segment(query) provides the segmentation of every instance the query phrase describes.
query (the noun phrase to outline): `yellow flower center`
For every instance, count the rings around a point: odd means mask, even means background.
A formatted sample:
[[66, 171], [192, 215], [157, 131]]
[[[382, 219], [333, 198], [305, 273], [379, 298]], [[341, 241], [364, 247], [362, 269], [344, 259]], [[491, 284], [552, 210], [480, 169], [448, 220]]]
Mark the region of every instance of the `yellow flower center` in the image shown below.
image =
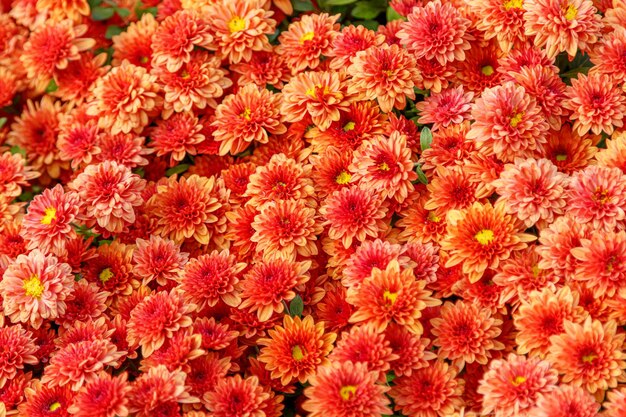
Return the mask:
[[532, 271], [533, 276], [536, 278], [538, 277], [541, 271], [541, 269], [537, 266], [539, 265], [533, 265], [531, 269]]
[[491, 76], [494, 72], [494, 68], [490, 65], [485, 65], [487, 66], [483, 66], [481, 69], [482, 74], [486, 76]]
[[229, 21], [228, 26], [230, 32], [233, 33], [241, 31], [245, 29], [246, 24], [245, 20], [238, 16], [235, 16]]
[[346, 401], [352, 398], [356, 393], [357, 387], [352, 385], [348, 385], [346, 386], [342, 386], [340, 390], [340, 395], [343, 400]]
[[378, 169], [381, 171], [389, 171], [390, 169], [389, 165], [385, 162], [383, 162], [378, 165]]
[[505, 10], [509, 10], [513, 8], [518, 9], [522, 9], [523, 5], [523, 0], [505, 0], [503, 4], [505, 9]]
[[569, 4], [566, 10], [565, 11], [565, 17], [567, 21], [570, 21], [576, 18], [577, 16], [578, 10], [575, 5]]
[[383, 297], [386, 302], [392, 305], [396, 302], [398, 295], [396, 292], [390, 292], [389, 290], [385, 290], [384, 294], [383, 292]]
[[528, 379], [522, 376], [517, 376], [511, 380], [511, 383], [516, 387], [524, 383], [524, 382]]
[[40, 298], [44, 291], [44, 287], [42, 284], [40, 279], [36, 273], [28, 279], [23, 282], [23, 288], [28, 296], [35, 298]]
[[349, 122], [344, 125], [343, 130], [346, 132], [353, 130], [355, 127], [355, 123], [353, 122]]
[[559, 154], [557, 155], [556, 156], [556, 160], [559, 161], [566, 161], [567, 159], [567, 154]]
[[607, 203], [609, 200], [609, 194], [608, 190], [603, 189], [599, 187], [597, 187], [594, 194], [594, 198], [598, 203], [603, 204]]
[[240, 114], [240, 118], [241, 117], [246, 120], [249, 121], [251, 120], [251, 109], [247, 108], [245, 108], [243, 113]]
[[183, 70], [181, 73], [181, 78], [185, 79], [189, 79], [190, 78], [190, 74], [187, 70]]
[[524, 112], [520, 112], [520, 113], [513, 114], [515, 115], [510, 119], [510, 126], [514, 128], [521, 122], [524, 116]]
[[314, 39], [315, 35], [315, 33], [311, 31], [312, 32], [307, 32], [302, 35], [299, 39], [299, 43], [303, 45], [306, 41], [310, 41]]
[[53, 402], [49, 407], [49, 411], [53, 412], [59, 409], [61, 406], [60, 402]]
[[428, 215], [427, 219], [432, 222], [438, 223], [441, 221], [440, 217], [436, 215], [434, 211], [430, 211], [428, 214]]
[[582, 361], [585, 363], [590, 363], [594, 361], [598, 356], [594, 353], [589, 353], [591, 354], [585, 355], [582, 357]]
[[611, 256], [608, 260], [606, 266], [606, 271], [610, 273], [611, 272], [614, 270], [615, 266], [615, 264], [617, 260], [615, 256]]
[[351, 179], [351, 174], [345, 171], [342, 171], [335, 179], [335, 181], [337, 184], [344, 185], [349, 183]]
[[295, 345], [292, 349], [292, 358], [296, 360], [296, 361], [300, 361], [304, 359], [304, 353], [302, 349], [299, 345]]
[[146, 56], [142, 56], [140, 59], [140, 63], [145, 64], [149, 62], [149, 58]]
[[493, 231], [489, 229], [484, 229], [475, 234], [475, 239], [482, 245], [487, 245], [493, 242], [495, 236]]
[[321, 84], [317, 84], [317, 85], [308, 89], [307, 89], [305, 94], [310, 97], [316, 99], [317, 97], [317, 90], [324, 88], [323, 89], [323, 95], [325, 95], [329, 94], [330, 90], [326, 87]]
[[110, 268], [106, 268], [100, 272], [99, 277], [100, 281], [104, 283], [111, 279], [114, 275]]
[[383, 70], [383, 72], [387, 77], [391, 77], [393, 75], [393, 71], [391, 70]]
[[56, 209], [52, 207], [50, 207], [45, 209], [44, 214], [44, 215], [40, 221], [40, 223], [45, 225], [49, 225], [53, 222], [52, 221], [56, 220]]

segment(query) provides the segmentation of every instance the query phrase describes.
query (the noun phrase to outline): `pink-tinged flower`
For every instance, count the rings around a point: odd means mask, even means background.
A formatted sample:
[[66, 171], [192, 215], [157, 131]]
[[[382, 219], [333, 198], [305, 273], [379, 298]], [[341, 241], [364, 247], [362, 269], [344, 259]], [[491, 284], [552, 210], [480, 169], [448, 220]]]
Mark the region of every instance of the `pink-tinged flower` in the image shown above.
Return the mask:
[[62, 317], [57, 318], [55, 322], [67, 329], [73, 326], [77, 322], [85, 322], [91, 319], [95, 320], [101, 316], [108, 307], [106, 303], [108, 298], [111, 294], [106, 291], [102, 291], [97, 284], [82, 279], [75, 284], [71, 297], [67, 301], [67, 305], [65, 313]]
[[25, 388], [24, 392], [26, 400], [18, 406], [18, 411], [20, 416], [39, 417], [70, 417], [68, 410], [72, 403], [75, 395], [70, 391], [69, 387], [56, 387], [52, 388], [42, 384], [37, 378], [31, 382], [30, 386]]
[[389, 407], [389, 400], [385, 394], [390, 388], [377, 382], [377, 373], [370, 372], [364, 364], [346, 361], [319, 368], [318, 372], [310, 378], [310, 386], [305, 389], [304, 394], [307, 398], [302, 405], [303, 409], [309, 412], [309, 417], [322, 417], [331, 415], [337, 417], [359, 417], [387, 415], [393, 413]]
[[135, 208], [143, 203], [141, 192], [145, 186], [145, 181], [131, 171], [127, 166], [111, 161], [106, 161], [95, 165], [90, 165], [73, 181], [69, 184], [69, 188], [77, 193], [80, 198], [81, 209], [90, 224], [95, 224], [111, 233], [121, 233], [125, 226], [135, 222]]
[[214, 39], [212, 47], [217, 49], [216, 53], [223, 60], [227, 59], [229, 64], [234, 64], [244, 61], [250, 61], [253, 51], [271, 51], [268, 36], [274, 33], [276, 28], [276, 21], [271, 18], [273, 12], [263, 9], [265, 1], [257, 0], [240, 1], [236, 0], [226, 0], [214, 3], [205, 11], [211, 17], [208, 21]]
[[599, 150], [595, 157], [599, 165], [605, 167], [615, 167], [621, 169], [624, 174], [626, 174], [626, 133], [620, 132], [615, 132], [611, 138], [605, 141], [606, 148]]
[[248, 271], [240, 284], [241, 288], [241, 297], [243, 301], [239, 307], [241, 309], [248, 309], [252, 312], [256, 311], [258, 319], [263, 322], [268, 321], [274, 313], [281, 314], [284, 310], [284, 302], [290, 302], [296, 295], [295, 288], [307, 282], [310, 278], [308, 271], [311, 266], [311, 261], [295, 262], [278, 258], [258, 262]]
[[346, 90], [345, 72], [331, 72], [325, 71], [323, 72], [306, 72], [295, 75], [283, 89], [282, 94], [281, 112], [284, 116], [285, 121], [293, 123], [298, 122], [309, 116], [317, 127], [323, 131], [329, 128], [332, 122], [341, 119], [340, 111], [349, 111], [349, 96]]
[[189, 327], [174, 333], [172, 339], [167, 339], [163, 346], [152, 353], [149, 358], [144, 358], [141, 362], [140, 371], [145, 371], [160, 364], [165, 365], [167, 369], [171, 371], [180, 369], [186, 372], [191, 371], [191, 367], [190, 362], [205, 355], [206, 351], [201, 348], [202, 340], [202, 336], [198, 334], [194, 334], [192, 328]]
[[259, 380], [255, 375], [244, 379], [238, 374], [234, 376], [221, 379], [214, 388], [213, 390], [204, 394], [204, 401], [205, 405], [213, 417], [265, 417], [266, 414], [262, 410], [263, 402], [269, 398], [269, 394], [265, 392], [259, 384]]
[[0, 357], [0, 389], [12, 381], [18, 374], [18, 370], [24, 369], [24, 365], [35, 365], [39, 362], [38, 358], [34, 355], [37, 351], [32, 333], [26, 330], [20, 324], [13, 326], [0, 327], [0, 342], [3, 347]]
[[95, 55], [91, 52], [83, 52], [78, 60], [73, 60], [69, 62], [67, 67], [61, 70], [57, 69], [54, 72], [54, 80], [58, 88], [51, 94], [67, 102], [71, 105], [75, 104], [80, 105], [91, 96], [91, 89], [97, 79], [105, 74], [109, 68], [104, 65], [107, 59], [107, 53], [102, 53]]
[[429, 148], [422, 151], [420, 157], [421, 168], [425, 173], [435, 169], [437, 166], [450, 167], [457, 165], [461, 165], [469, 159], [470, 154], [474, 149], [474, 142], [466, 138], [466, 136], [471, 124], [467, 121], [459, 125], [451, 125], [446, 128], [441, 128], [433, 132], [433, 139]]
[[[357, 289], [365, 279], [371, 276], [374, 267], [382, 271], [386, 269], [390, 262], [394, 260], [400, 260], [403, 248], [398, 244], [393, 244], [386, 240], [376, 239], [374, 240], [367, 240], [357, 247], [353, 254], [348, 259], [341, 275], [341, 281], [344, 286], [348, 288]], [[400, 264], [404, 267], [408, 267], [407, 263], [407, 259], [403, 257]]]
[[530, 228], [537, 222], [541, 228], [553, 222], [555, 216], [563, 215], [567, 202], [565, 190], [567, 186], [567, 176], [559, 172], [556, 166], [546, 159], [524, 159], [516, 158], [513, 164], [507, 164], [497, 180], [493, 184], [496, 188], [497, 193], [505, 204], [508, 213], [515, 215]]
[[189, 388], [190, 394], [201, 399], [204, 404], [202, 397], [204, 393], [212, 391], [219, 381], [225, 378], [231, 366], [231, 361], [229, 357], [222, 358], [216, 353], [210, 352], [192, 361], [189, 365], [191, 369], [187, 372], [186, 384]]
[[284, 58], [276, 52], [276, 46], [271, 52], [265, 51], [253, 52], [250, 61], [231, 65], [229, 69], [238, 74], [239, 74], [238, 83], [241, 87], [252, 83], [261, 88], [265, 88], [268, 83], [276, 88], [282, 88], [284, 83], [288, 81], [291, 74], [284, 61]]
[[588, 316], [582, 324], [564, 321], [564, 332], [550, 337], [551, 346], [548, 358], [562, 376], [562, 381], [582, 388], [593, 394], [611, 388], [615, 388], [626, 367], [626, 357], [622, 349], [625, 337], [624, 333], [617, 333], [617, 324], [612, 320], [603, 323]]
[[199, 47], [208, 49], [212, 48], [213, 37], [210, 33], [210, 29], [208, 24], [198, 12], [194, 10], [180, 10], [165, 19], [158, 27], [153, 37], [151, 46], [153, 51], [152, 62], [152, 67], [165, 67], [168, 71], [173, 73], [178, 71], [184, 64], [190, 61], [192, 52], [195, 47]]
[[621, 288], [626, 288], [626, 230], [617, 232], [607, 232], [595, 231], [589, 239], [581, 239], [580, 247], [573, 248], [570, 252], [579, 262], [573, 279], [581, 281], [587, 281], [588, 287], [598, 296], [605, 295], [612, 298]]
[[331, 69], [338, 70], [348, 67], [358, 52], [363, 51], [371, 47], [383, 45], [384, 40], [384, 36], [362, 26], [349, 25], [344, 27], [338, 35], [334, 39], [332, 43], [332, 49], [325, 55], [333, 58], [329, 65]]
[[148, 285], [151, 281], [155, 280], [158, 285], [163, 286], [167, 285], [168, 281], [173, 282], [178, 281], [188, 260], [189, 254], [181, 251], [179, 246], [172, 241], [151, 234], [149, 240], [139, 239], [136, 240], [136, 248], [133, 252], [133, 273], [138, 277], [142, 279], [142, 285]]
[[232, 341], [238, 337], [239, 332], [235, 330], [229, 330], [229, 325], [225, 324], [217, 323], [214, 317], [209, 318], [205, 317], [195, 319], [193, 330], [195, 334], [201, 334], [202, 340], [201, 347], [206, 350], [210, 350], [217, 351], [222, 350], [228, 347]]
[[411, 151], [407, 146], [406, 137], [397, 132], [392, 132], [389, 137], [379, 136], [365, 142], [354, 152], [352, 163], [349, 168], [352, 173], [351, 182], [357, 182], [360, 187], [378, 190], [381, 199], [392, 198], [400, 203], [404, 202], [413, 187], [412, 181], [417, 180], [417, 175], [414, 170], [414, 164]]
[[158, 365], [141, 374], [131, 385], [131, 390], [128, 394], [128, 409], [131, 415], [138, 417], [153, 417], [159, 414], [166, 416], [174, 416], [179, 415], [180, 404], [188, 404], [198, 403], [200, 399], [190, 396], [186, 385], [186, 374], [181, 370], [170, 371], [163, 365]]
[[11, 411], [15, 411], [18, 405], [24, 402], [25, 398], [25, 389], [31, 384], [32, 372], [24, 373], [20, 371], [4, 385], [4, 387], [0, 388], [0, 401], [5, 407], [7, 409]]
[[450, 367], [447, 363], [438, 360], [430, 363], [426, 367], [413, 371], [410, 376], [403, 376], [394, 380], [395, 385], [391, 390], [389, 395], [395, 401], [395, 410], [408, 417], [444, 417], [453, 415], [454, 411], [460, 409], [463, 404], [462, 395], [464, 384], [463, 379], [457, 379], [458, 370], [454, 367]]
[[63, 161], [70, 161], [72, 170], [76, 170], [80, 165], [87, 165], [91, 163], [95, 155], [99, 154], [101, 151], [97, 143], [99, 131], [97, 119], [92, 118], [84, 114], [86, 107], [82, 106], [80, 110], [76, 110], [62, 120], [56, 144], [59, 151], [59, 158]]
[[547, 394], [542, 395], [539, 399], [536, 407], [533, 411], [532, 415], [538, 417], [597, 417], [600, 405], [596, 402], [595, 398], [583, 389], [575, 386], [562, 384], [557, 387], [557, 389]]
[[103, 131], [108, 131], [112, 134], [133, 132], [140, 133], [149, 123], [149, 117], [159, 110], [163, 101], [160, 95], [160, 87], [155, 76], [149, 74], [145, 68], [136, 66], [125, 60], [121, 65], [110, 70], [105, 76], [98, 79], [93, 89], [93, 97], [88, 104], [87, 115], [98, 117], [98, 125]]
[[567, 98], [562, 105], [573, 112], [569, 118], [574, 121], [574, 128], [581, 136], [590, 131], [596, 134], [604, 133], [612, 134], [615, 127], [622, 127], [624, 117], [626, 113], [626, 97], [608, 75], [595, 73], [589, 75], [579, 74], [577, 78], [571, 80], [572, 85], [568, 87], [565, 92]]
[[584, 169], [573, 174], [567, 191], [568, 199], [567, 211], [577, 221], [581, 223], [590, 223], [594, 229], [600, 229], [611, 232], [617, 225], [622, 228], [626, 214], [626, 176], [617, 168], [609, 168], [597, 166], [589, 166]]
[[558, 167], [559, 171], [570, 175], [588, 166], [590, 162], [598, 150], [594, 145], [598, 136], [590, 134], [582, 136], [575, 132], [569, 124], [563, 124], [558, 132], [552, 131], [548, 136], [548, 140], [544, 147], [542, 154]]
[[606, 394], [606, 400], [603, 404], [604, 410], [605, 408], [604, 415], [607, 417], [618, 417], [623, 416], [626, 411], [626, 388], [615, 388], [617, 389], [609, 390]]
[[550, 395], [555, 390], [558, 379], [557, 371], [551, 368], [550, 362], [541, 360], [537, 358], [528, 358], [511, 353], [506, 359], [493, 360], [480, 382], [478, 393], [483, 395], [483, 413], [494, 413], [494, 417], [507, 417], [513, 415], [528, 415], [529, 411], [536, 406], [537, 402], [542, 395]]
[[61, 184], [51, 189], [45, 189], [42, 194], [37, 195], [29, 205], [27, 214], [23, 217], [22, 231], [28, 239], [28, 249], [38, 248], [45, 253], [52, 251], [56, 253], [64, 248], [66, 241], [77, 237], [72, 225], [77, 215], [80, 201], [78, 194], [74, 192], [65, 193]]
[[386, 230], [387, 226], [384, 220], [387, 215], [387, 205], [381, 198], [375, 190], [358, 186], [343, 188], [334, 192], [325, 200], [319, 211], [325, 220], [322, 226], [330, 226], [328, 232], [329, 237], [334, 240], [340, 240], [345, 248], [350, 248], [354, 239], [364, 242], [368, 237], [377, 238], [380, 233]]
[[548, 57], [554, 57], [559, 53], [565, 51], [571, 57], [575, 57], [577, 50], [584, 51], [588, 50], [597, 41], [602, 27], [601, 18], [591, 0], [527, 0], [523, 3], [525, 26], [525, 35], [534, 37], [534, 45], [545, 49]]
[[526, 40], [524, 33], [524, 5], [523, 0], [509, 0], [505, 1], [497, 0], [472, 0], [467, 3], [471, 12], [479, 17], [476, 28], [483, 32], [484, 39], [489, 39], [496, 38], [499, 46], [503, 51], [508, 53], [514, 46], [523, 44]]
[[549, 127], [536, 101], [528, 95], [523, 87], [517, 86], [510, 81], [502, 85], [484, 90], [472, 109], [472, 117], [475, 121], [467, 135], [468, 139], [475, 139], [478, 145], [485, 148], [487, 152], [493, 153], [504, 162], [512, 162], [515, 157], [525, 156], [529, 157], [546, 142], [546, 134]]
[[449, 88], [438, 93], [432, 94], [423, 101], [416, 104], [416, 109], [420, 111], [420, 116], [418, 120], [419, 124], [433, 124], [433, 130], [437, 130], [441, 127], [446, 127], [452, 124], [459, 125], [470, 118], [471, 103], [475, 94], [471, 92], [465, 93], [462, 86], [458, 86], [455, 88]]
[[470, 175], [462, 168], [458, 166], [454, 166], [449, 168], [437, 167], [434, 174], [427, 187], [429, 197], [423, 206], [427, 210], [432, 210], [439, 216], [445, 217], [445, 214], [450, 210], [464, 209], [472, 205], [477, 200], [476, 196], [477, 184], [472, 179]]
[[19, 255], [16, 260], [9, 265], [0, 284], [0, 294], [3, 300], [4, 314], [14, 323], [28, 323], [35, 329], [40, 328], [44, 320], [54, 319], [63, 315], [66, 308], [66, 302], [73, 290], [74, 284], [74, 277], [71, 273], [71, 267], [67, 264], [58, 262], [57, 257], [50, 255], [44, 255], [40, 250], [36, 249], [26, 255]]
[[461, 61], [465, 60], [465, 51], [470, 49], [470, 42], [475, 39], [468, 31], [471, 21], [465, 18], [457, 8], [451, 3], [443, 3], [439, 0], [435, 0], [421, 7], [415, 7], [407, 17], [408, 21], [401, 25], [402, 28], [397, 35], [401, 42], [410, 52], [414, 53], [416, 59], [435, 59], [442, 65], [455, 60]]
[[68, 412], [77, 417], [127, 417], [129, 413], [127, 406], [128, 404], [128, 394], [131, 388], [127, 381], [127, 372], [114, 377], [105, 372], [101, 372], [96, 377], [86, 384], [74, 398], [72, 405], [68, 408]]
[[411, 54], [397, 45], [390, 45], [384, 44], [380, 46], [375, 46], [356, 53], [351, 65], [346, 69], [350, 76], [348, 92], [366, 100], [377, 100], [382, 111], [388, 113], [394, 109], [403, 110], [406, 106], [406, 99], [415, 100], [414, 88], [420, 79], [415, 60]]
[[215, 114], [215, 121], [211, 124], [215, 129], [213, 133], [214, 140], [220, 143], [219, 155], [225, 155], [229, 153], [234, 155], [243, 152], [252, 142], [267, 143], [270, 135], [279, 135], [285, 133], [287, 129], [281, 122], [280, 107], [281, 97], [264, 88], [260, 88], [254, 84], [249, 84], [239, 89], [236, 94], [227, 96], [217, 108]]
[[134, 288], [139, 286], [138, 280], [134, 279], [132, 272], [132, 256], [133, 246], [122, 244], [115, 240], [107, 245], [100, 245], [97, 249], [97, 256], [85, 265], [81, 271], [88, 281], [96, 283], [97, 285], [113, 295], [123, 295], [127, 296], [131, 294]]
[[73, 391], [77, 391], [87, 382], [93, 381], [97, 378], [97, 374], [108, 366], [116, 366], [120, 365], [119, 359], [123, 357], [126, 352], [119, 352], [116, 346], [108, 340], [98, 339], [94, 340], [87, 340], [70, 344], [53, 353], [49, 363], [45, 368], [41, 381], [51, 387], [68, 385]]
[[165, 343], [166, 339], [172, 338], [175, 332], [182, 328], [192, 326], [192, 320], [188, 314], [197, 308], [192, 304], [185, 304], [182, 294], [173, 289], [169, 292], [161, 291], [150, 295], [144, 299], [132, 309], [128, 323], [128, 333], [127, 338], [130, 344], [140, 345], [143, 357], [148, 357]]
[[149, 70], [151, 67], [152, 51], [151, 47], [153, 35], [157, 31], [159, 24], [155, 18], [151, 13], [144, 13], [140, 20], [130, 23], [123, 32], [112, 37], [113, 46], [112, 63], [113, 66], [119, 66], [124, 60], [128, 60], [131, 64], [143, 67]]
[[397, 259], [392, 259], [385, 269], [373, 268], [370, 276], [364, 279], [358, 287], [349, 289], [346, 300], [357, 308], [350, 318], [351, 323], [367, 323], [372, 325], [376, 331], [383, 332], [391, 322], [405, 326], [414, 333], [421, 334], [423, 330], [420, 321], [421, 311], [428, 307], [439, 305], [440, 301], [431, 297], [431, 291], [425, 290], [426, 280], [417, 281], [411, 268], [401, 267]]
[[0, 154], [0, 194], [6, 197], [13, 198], [18, 197], [22, 192], [22, 187], [29, 187], [30, 181], [40, 176], [41, 174], [28, 165], [25, 158], [19, 153], [12, 154], [8, 151]]
[[476, 362], [483, 365], [487, 364], [492, 356], [491, 351], [502, 350], [505, 346], [496, 339], [501, 333], [502, 320], [493, 318], [489, 310], [480, 309], [476, 304], [458, 300], [456, 303], [446, 302], [442, 307], [438, 317], [430, 321], [432, 328], [431, 332], [437, 338], [433, 340], [433, 345], [438, 347], [437, 354], [439, 358], [450, 360], [457, 369], [462, 370], [466, 363]]
[[198, 310], [206, 306], [213, 307], [221, 300], [231, 307], [236, 307], [240, 304], [239, 287], [240, 274], [247, 264], [238, 262], [235, 256], [230, 254], [227, 249], [220, 252], [214, 251], [209, 254], [205, 254], [193, 259], [185, 266], [185, 270], [180, 282], [180, 286], [186, 301], [195, 304]]
[[609, 75], [611, 79], [616, 83], [623, 83], [626, 79], [626, 46], [626, 29], [623, 27], [618, 27], [613, 31], [603, 36], [596, 45], [596, 47], [589, 53], [591, 62], [594, 64], [591, 71]]
[[158, 120], [155, 127], [150, 129], [150, 142], [149, 146], [156, 149], [156, 153], [157, 157], [169, 155], [169, 163], [171, 167], [182, 161], [186, 155], [196, 155], [197, 151], [198, 145], [206, 140], [202, 132], [203, 125], [199, 123], [198, 118], [192, 113], [176, 113], [167, 119]]
[[293, 22], [289, 25], [288, 30], [282, 32], [279, 38], [280, 44], [277, 51], [284, 59], [287, 65], [291, 70], [292, 74], [297, 74], [308, 68], [313, 70], [320, 66], [321, 56], [329, 54], [332, 48], [334, 38], [339, 35], [340, 24], [335, 22], [339, 19], [340, 15], [329, 16], [326, 12], [318, 14], [306, 14], [302, 15], [300, 20]]
[[13, 72], [7, 68], [0, 68], [0, 106], [4, 107], [12, 105], [14, 98], [18, 91], [21, 86], [17, 76]]
[[429, 366], [429, 361], [437, 357], [436, 353], [427, 349], [431, 341], [422, 335], [418, 336], [406, 327], [393, 323], [387, 327], [385, 334], [385, 340], [389, 341], [392, 352], [399, 357], [391, 363], [391, 369], [396, 376], [410, 376], [414, 370], [420, 369]]

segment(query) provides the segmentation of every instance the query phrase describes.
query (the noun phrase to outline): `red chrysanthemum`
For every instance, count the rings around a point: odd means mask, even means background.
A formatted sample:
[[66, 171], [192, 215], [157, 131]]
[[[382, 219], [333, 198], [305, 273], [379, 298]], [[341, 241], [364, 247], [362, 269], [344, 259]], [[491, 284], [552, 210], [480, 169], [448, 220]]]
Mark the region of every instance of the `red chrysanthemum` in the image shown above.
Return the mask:
[[380, 46], [384, 41], [384, 36], [362, 26], [349, 25], [342, 28], [341, 32], [333, 39], [332, 46], [332, 50], [328, 51], [325, 55], [333, 58], [329, 65], [331, 69], [338, 70], [348, 67], [358, 52], [363, 51], [374, 46]]
[[[565, 412], [567, 416], [588, 417], [594, 417], [598, 416], [599, 405], [596, 401], [593, 396], [581, 388], [569, 385], [562, 384], [555, 390], [540, 397], [537, 403], [537, 407], [533, 410], [532, 415], [538, 417], [563, 417]], [[609, 416], [608, 413], [603, 415]]]
[[449, 168], [437, 167], [434, 175], [427, 186], [429, 199], [424, 203], [424, 209], [435, 211], [438, 216], [444, 217], [449, 210], [457, 210], [466, 208], [472, 205], [477, 200], [476, 195], [477, 185], [463, 168], [458, 166], [454, 166]]
[[0, 388], [5, 387], [6, 384], [11, 382], [17, 375], [19, 370], [23, 369], [25, 365], [35, 365], [39, 362], [38, 358], [34, 355], [37, 351], [37, 348], [31, 332], [25, 330], [20, 324], [13, 326], [8, 326], [0, 328], [0, 344], [4, 347], [0, 354]]
[[204, 394], [204, 401], [205, 405], [213, 417], [265, 417], [265, 413], [262, 410], [263, 402], [269, 398], [269, 394], [265, 392], [259, 384], [259, 380], [255, 375], [244, 379], [239, 375], [235, 376], [224, 378], [219, 381], [213, 390]]
[[68, 411], [73, 415], [77, 417], [104, 417], [127, 416], [129, 412], [127, 407], [128, 401], [127, 396], [131, 388], [127, 382], [127, 374], [123, 373], [118, 376], [114, 377], [105, 372], [101, 372], [96, 378], [86, 384], [74, 398], [73, 402]]
[[137, 239], [136, 244], [136, 248], [133, 252], [133, 272], [137, 277], [142, 279], [142, 285], [148, 285], [151, 281], [155, 280], [157, 284], [163, 286], [167, 285], [168, 281], [178, 281], [182, 274], [183, 269], [188, 260], [189, 254], [180, 251], [180, 247], [171, 241], [160, 237], [152, 235], [149, 240]]
[[498, 0], [471, 0], [468, 4], [470, 9], [475, 15], [480, 17], [477, 23], [477, 29], [481, 30], [485, 39], [489, 39], [496, 38], [500, 47], [504, 52], [508, 52], [516, 45], [523, 44], [525, 40], [524, 31], [524, 22], [523, 17], [524, 13], [523, 0], [508, 0], [504, 1]]
[[278, 88], [282, 88], [285, 82], [289, 80], [290, 71], [284, 61], [284, 57], [276, 52], [276, 47], [271, 51], [263, 51], [253, 52], [249, 62], [242, 62], [229, 66], [231, 70], [239, 75], [238, 84], [244, 86], [251, 83], [263, 88], [268, 84]]
[[124, 60], [128, 60], [131, 64], [148, 69], [151, 67], [152, 51], [151, 47], [153, 34], [157, 31], [159, 26], [157, 21], [151, 13], [144, 13], [138, 21], [132, 23], [121, 33], [112, 37], [113, 44], [112, 65], [119, 66]]
[[465, 93], [462, 86], [454, 88], [449, 88], [438, 93], [432, 94], [423, 101], [416, 104], [416, 109], [420, 112], [420, 116], [418, 120], [419, 124], [433, 124], [433, 130], [437, 130], [442, 127], [446, 127], [452, 124], [458, 125], [469, 119], [470, 115], [471, 103], [475, 94], [471, 92]]
[[34, 417], [70, 417], [68, 410], [72, 403], [75, 395], [70, 391], [69, 387], [49, 387], [44, 385], [38, 380], [33, 380], [30, 386], [25, 389], [26, 400], [18, 406], [19, 415]]

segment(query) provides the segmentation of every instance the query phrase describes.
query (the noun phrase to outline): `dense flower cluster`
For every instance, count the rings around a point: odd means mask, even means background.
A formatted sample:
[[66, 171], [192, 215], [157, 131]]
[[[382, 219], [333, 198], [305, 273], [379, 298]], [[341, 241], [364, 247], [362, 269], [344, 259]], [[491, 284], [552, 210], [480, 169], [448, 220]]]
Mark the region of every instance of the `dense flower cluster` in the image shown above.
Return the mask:
[[0, 417], [478, 417], [626, 417], [626, 0], [339, 0], [0, 0]]

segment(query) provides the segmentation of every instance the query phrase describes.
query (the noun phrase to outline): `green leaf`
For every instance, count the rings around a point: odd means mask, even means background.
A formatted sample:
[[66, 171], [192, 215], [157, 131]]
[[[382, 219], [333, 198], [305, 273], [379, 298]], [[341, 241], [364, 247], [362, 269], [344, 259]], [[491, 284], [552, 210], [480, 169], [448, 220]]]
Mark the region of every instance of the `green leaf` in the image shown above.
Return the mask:
[[157, 7], [149, 7], [144, 9], [142, 8], [137, 8], [136, 7], [135, 12], [139, 20], [145, 14], [151, 14], [156, 17], [158, 11]]
[[107, 29], [105, 33], [105, 37], [108, 39], [112, 39], [112, 37], [116, 36], [124, 32], [124, 28], [114, 25], [112, 25], [107, 27]]
[[289, 313], [292, 317], [298, 316], [299, 318], [302, 314], [304, 306], [302, 298], [298, 295], [296, 295], [296, 297], [290, 302]]
[[431, 130], [427, 127], [425, 127], [421, 130], [420, 135], [420, 146], [422, 151], [423, 151], [430, 148], [432, 143], [433, 137]]
[[110, 7], [94, 7], [92, 11], [92, 16], [93, 20], [100, 21], [106, 20], [110, 18], [114, 15], [115, 11], [115, 9]]
[[390, 372], [386, 374], [386, 382], [389, 383], [393, 381], [396, 377], [395, 373], [392, 371], [390, 371]]
[[111, 244], [113, 240], [101, 240], [99, 241], [98, 242], [98, 246], [101, 246], [107, 244], [105, 245], [109, 245]]
[[178, 165], [173, 167], [166, 170], [166, 176], [170, 176], [183, 173], [187, 171], [189, 167], [189, 164], [180, 164]]
[[293, 0], [292, 3], [293, 7], [295, 11], [304, 12], [313, 11], [314, 9], [313, 3], [309, 0]]
[[375, 32], [380, 25], [380, 23], [374, 20], [361, 20], [359, 21], [355, 21], [351, 23], [355, 25], [356, 26], [361, 25], [368, 29], [374, 30]]
[[417, 165], [416, 170], [416, 172], [418, 176], [418, 181], [423, 184], [427, 185], [428, 184], [428, 180], [421, 168], [421, 165]]
[[388, 8], [387, 6], [386, 17], [387, 21], [401, 20], [405, 20], [405, 18], [396, 11], [390, 5]]
[[118, 7], [114, 9], [118, 15], [123, 18], [130, 16], [131, 13], [130, 10], [129, 10], [125, 8], [120, 8]]
[[1, 117], [0, 120], [0, 129], [4, 127], [8, 119], [5, 117]]
[[351, 13], [353, 17], [366, 20], [375, 18], [381, 13], [385, 10], [385, 5], [380, 3], [379, 1], [374, 0], [372, 1], [365, 1], [357, 3]]
[[326, 0], [325, 3], [327, 5], [334, 6], [338, 6], [351, 4], [357, 2], [357, 0]]
[[26, 202], [30, 201], [34, 198], [35, 194], [34, 193], [30, 191], [25, 191], [27, 192], [23, 192], [18, 198], [18, 200], [22, 202]]
[[18, 146], [14, 146], [10, 148], [11, 155], [12, 154], [20, 153], [23, 157], [26, 157], [26, 151]]
[[55, 81], [54, 79], [51, 79], [47, 87], [46, 88], [46, 93], [50, 93], [54, 92], [58, 90], [58, 86]]

